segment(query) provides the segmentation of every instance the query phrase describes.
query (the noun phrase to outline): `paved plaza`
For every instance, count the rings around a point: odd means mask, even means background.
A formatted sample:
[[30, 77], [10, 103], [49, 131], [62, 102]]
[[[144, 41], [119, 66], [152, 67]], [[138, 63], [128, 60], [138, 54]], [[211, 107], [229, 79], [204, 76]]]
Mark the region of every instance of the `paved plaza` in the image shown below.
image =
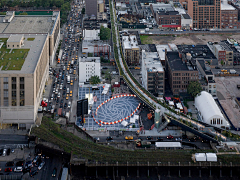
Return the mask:
[[[140, 110], [136, 110], [140, 102], [136, 97], [132, 96], [128, 96], [116, 98], [110, 100], [99, 107], [101, 104], [112, 97], [111, 89], [109, 87], [109, 90], [107, 94], [102, 94], [103, 90], [103, 85], [98, 86], [99, 90], [92, 90], [92, 88], [87, 85], [82, 85], [82, 88], [80, 85], [79, 92], [79, 100], [85, 98], [85, 94], [93, 94], [93, 96], [97, 96], [97, 101], [95, 101], [91, 108], [89, 104], [89, 109], [91, 109], [91, 113], [89, 115], [85, 116], [85, 122], [83, 126], [87, 130], [116, 130], [125, 129], [128, 127], [124, 127], [121, 123], [122, 122], [116, 123], [114, 123], [110, 125], [106, 125], [102, 124], [102, 126], [98, 125], [96, 122], [100, 123], [99, 119], [100, 120], [107, 123], [114, 122], [118, 121], [124, 118], [130, 116], [135, 110], [134, 114], [138, 114]], [[138, 121], [136, 121], [135, 124], [135, 128], [139, 128]], [[78, 118], [77, 122], [75, 123], [79, 126], [81, 125]], [[130, 122], [129, 118], [124, 121]], [[96, 114], [96, 110], [99, 106], [98, 110], [97, 111], [97, 116]], [[94, 119], [92, 115], [93, 114], [95, 118], [95, 122]]]

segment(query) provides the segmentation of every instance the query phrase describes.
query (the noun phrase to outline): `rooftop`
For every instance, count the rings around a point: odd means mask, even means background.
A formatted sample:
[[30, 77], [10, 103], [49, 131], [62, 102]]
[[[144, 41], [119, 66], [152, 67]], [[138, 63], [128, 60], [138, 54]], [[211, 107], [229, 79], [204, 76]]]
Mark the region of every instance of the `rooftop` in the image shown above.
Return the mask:
[[7, 41], [8, 42], [20, 42], [23, 37], [23, 35], [17, 35], [13, 34], [15, 35], [10, 35], [10, 36]]
[[165, 60], [165, 49], [167, 49], [167, 52], [170, 52], [171, 50], [169, 46], [170, 45], [156, 45], [156, 48], [160, 58], [160, 60]]
[[79, 58], [80, 62], [91, 62], [100, 63], [100, 57], [85, 57], [81, 58], [82, 57]]
[[177, 11], [158, 11], [157, 13], [160, 15], [179, 15], [179, 12]]
[[159, 3], [155, 3], [157, 4], [151, 4], [152, 7], [154, 12], [160, 11], [164, 11], [162, 12], [167, 11], [174, 11], [174, 9], [171, 4]]
[[142, 53], [143, 59], [142, 57], [143, 62], [141, 63], [145, 63], [145, 66], [148, 72], [160, 72], [164, 71], [161, 63], [159, 59], [158, 54], [157, 52], [146, 52], [142, 51]]
[[229, 4], [228, 3], [227, 1], [222, 1], [221, 6], [221, 10], [236, 10], [236, 8]]
[[189, 64], [188, 66], [185, 62], [184, 64], [182, 60], [179, 56], [179, 52], [173, 51], [171, 52], [167, 52], [167, 56], [166, 54], [168, 60], [168, 64], [169, 64], [171, 70], [174, 71], [191, 71], [195, 69]]
[[215, 59], [216, 59], [216, 58], [207, 45], [177, 45], [179, 52], [186, 54], [186, 53], [190, 53], [193, 59], [194, 58], [203, 58], [208, 60]]
[[[7, 35], [0, 34], [0, 41], [4, 42], [5, 46], [3, 46], [0, 50], [2, 53], [3, 51], [1, 50], [7, 51], [3, 57], [3, 61], [1, 61], [0, 66], [1, 68], [0, 73], [3, 74], [11, 74], [16, 73], [21, 74], [27, 74], [32, 73], [34, 72], [44, 45], [46, 41], [48, 34], [36, 35], [32, 35], [24, 34], [25, 39], [24, 43], [20, 49], [14, 49], [11, 51], [10, 49], [6, 49], [6, 42], [10, 35], [11, 34]], [[25, 40], [29, 38], [36, 38], [32, 41]]]
[[54, 25], [55, 21], [56, 18], [52, 18], [54, 17], [49, 15], [39, 16], [32, 16], [28, 15], [24, 16], [20, 16], [16, 15], [12, 20], [10, 23], [3, 23], [2, 18], [4, 17], [0, 17], [0, 33], [24, 33], [47, 33], [51, 34], [52, 29]]
[[183, 18], [186, 19], [191, 19], [191, 17], [187, 14], [182, 14]]
[[213, 74], [210, 67], [208, 69], [208, 65], [204, 64], [207, 62], [203, 59], [197, 59], [197, 60], [202, 68], [206, 75], [213, 75]]
[[122, 38], [124, 49], [139, 49], [138, 43], [137, 40], [136, 35], [130, 35], [126, 36], [122, 36]]

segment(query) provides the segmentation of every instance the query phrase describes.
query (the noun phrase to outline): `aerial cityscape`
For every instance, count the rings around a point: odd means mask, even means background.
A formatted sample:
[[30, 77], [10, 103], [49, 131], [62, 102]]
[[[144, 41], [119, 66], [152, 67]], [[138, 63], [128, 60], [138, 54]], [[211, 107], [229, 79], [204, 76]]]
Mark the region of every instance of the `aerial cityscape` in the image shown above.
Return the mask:
[[26, 180], [30, 179], [43, 180], [59, 179], [64, 180], [75, 180], [106, 179], [110, 180], [151, 179], [155, 180], [186, 179], [239, 179], [240, 161], [240, 21], [240, 2], [235, 0], [99, 0], [0, 0], [0, 180]]

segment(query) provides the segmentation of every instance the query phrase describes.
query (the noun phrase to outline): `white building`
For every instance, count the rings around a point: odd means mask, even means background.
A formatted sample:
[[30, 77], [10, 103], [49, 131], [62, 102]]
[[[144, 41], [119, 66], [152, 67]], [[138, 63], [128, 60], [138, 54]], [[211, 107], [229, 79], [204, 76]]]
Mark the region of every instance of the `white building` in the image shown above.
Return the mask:
[[100, 35], [99, 37], [100, 31], [100, 29], [94, 30], [96, 29], [90, 30], [84, 29], [83, 32], [83, 40], [85, 41], [100, 40]]
[[79, 83], [83, 83], [89, 80], [90, 77], [93, 76], [97, 75], [97, 76], [101, 77], [100, 61], [100, 57], [85, 57], [81, 58], [80, 56], [79, 61]]
[[155, 95], [160, 96], [164, 95], [164, 70], [161, 63], [157, 52], [145, 52], [145, 50], [142, 50], [142, 83], [143, 85], [147, 90]]
[[195, 99], [195, 107], [197, 108], [198, 112], [198, 118], [202, 120], [204, 122], [208, 124], [210, 124], [217, 127], [225, 128], [229, 128], [230, 126], [228, 122], [224, 117], [221, 111], [213, 98], [211, 94], [205, 91], [202, 91], [200, 95], [198, 95]]

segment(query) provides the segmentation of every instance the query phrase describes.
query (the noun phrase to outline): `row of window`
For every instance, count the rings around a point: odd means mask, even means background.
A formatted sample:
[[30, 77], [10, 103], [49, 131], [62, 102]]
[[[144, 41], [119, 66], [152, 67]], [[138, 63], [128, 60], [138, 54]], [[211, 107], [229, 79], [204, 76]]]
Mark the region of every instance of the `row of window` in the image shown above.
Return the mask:
[[223, 120], [222, 120], [219, 118], [212, 118], [214, 119], [210, 120], [210, 124], [223, 124]]

